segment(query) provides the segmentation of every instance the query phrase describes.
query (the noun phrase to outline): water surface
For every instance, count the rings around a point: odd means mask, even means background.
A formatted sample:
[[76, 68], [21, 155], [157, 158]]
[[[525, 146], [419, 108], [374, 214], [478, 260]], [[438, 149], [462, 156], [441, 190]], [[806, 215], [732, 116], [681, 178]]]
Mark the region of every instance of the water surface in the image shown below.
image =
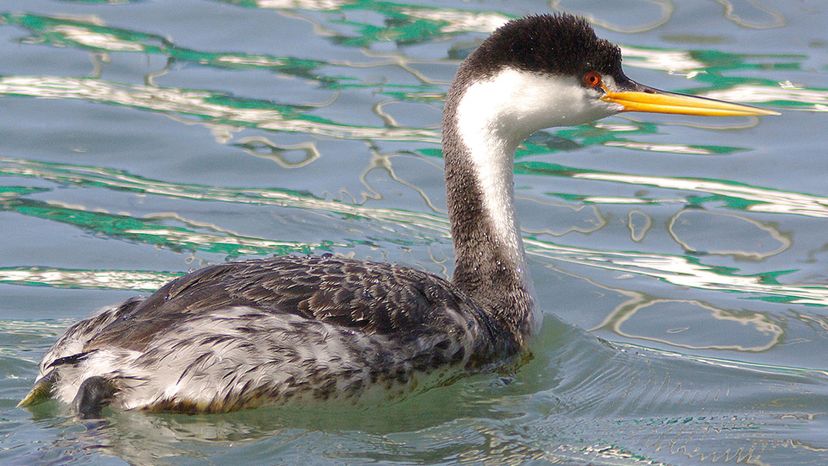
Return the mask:
[[[818, 1], [416, 2], [340, 0], [108, 1], [6, 0], [0, 10], [0, 463], [55, 463], [428, 463], [823, 464], [828, 460], [828, 288], [828, 166], [825, 112], [828, 106], [828, 6]], [[439, 132], [442, 99], [458, 63], [492, 30], [514, 16], [560, 10], [589, 15], [599, 34], [623, 46], [627, 75], [653, 86], [753, 104], [782, 111], [781, 117], [710, 119], [629, 114], [582, 126], [541, 131], [519, 148], [515, 168], [518, 203], [533, 276], [547, 317], [531, 361], [513, 374], [484, 374], [383, 407], [342, 411], [265, 409], [213, 416], [153, 415], [113, 411], [102, 425], [78, 422], [56, 402], [25, 410], [14, 407], [33, 382], [39, 357], [66, 327], [96, 309], [154, 289], [171, 278], [209, 263], [279, 254], [332, 253], [405, 263], [449, 277], [453, 258], [445, 210]]]

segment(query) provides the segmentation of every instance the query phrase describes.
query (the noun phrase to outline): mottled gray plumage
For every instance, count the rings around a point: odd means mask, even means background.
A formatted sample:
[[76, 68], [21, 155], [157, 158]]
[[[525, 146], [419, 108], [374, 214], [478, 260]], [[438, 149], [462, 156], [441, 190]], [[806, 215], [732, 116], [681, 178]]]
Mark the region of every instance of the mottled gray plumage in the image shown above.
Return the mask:
[[85, 374], [102, 374], [118, 391], [111, 399], [116, 407], [191, 412], [218, 412], [290, 401], [383, 399], [422, 386], [442, 383], [465, 371], [476, 370], [517, 350], [516, 342], [506, 329], [447, 281], [420, 270], [383, 263], [367, 262], [330, 256], [283, 257], [213, 265], [172, 281], [144, 300], [135, 298], [71, 327], [46, 355], [41, 364], [41, 374], [59, 399], [72, 400], [82, 415], [88, 409], [80, 401], [87, 399], [99, 403], [99, 398], [84, 395], [85, 387], [100, 389], [101, 384], [85, 384]]

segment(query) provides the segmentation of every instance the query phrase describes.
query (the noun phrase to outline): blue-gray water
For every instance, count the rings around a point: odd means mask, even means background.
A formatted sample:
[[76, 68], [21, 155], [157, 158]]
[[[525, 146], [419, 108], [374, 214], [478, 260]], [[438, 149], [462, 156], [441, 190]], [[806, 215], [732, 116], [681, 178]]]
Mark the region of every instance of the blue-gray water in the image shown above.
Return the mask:
[[[373, 2], [356, 0], [98, 1], [6, 0], [0, 4], [0, 463], [356, 463], [373, 462], [432, 463], [825, 464], [828, 460], [828, 169], [826, 119], [828, 97], [828, 7], [823, 1], [531, 1]], [[653, 86], [753, 104], [782, 111], [780, 117], [715, 119], [629, 114], [578, 127], [547, 130], [533, 136], [516, 156], [516, 187], [532, 273], [547, 318], [530, 362], [513, 375], [484, 374], [383, 407], [342, 411], [260, 409], [226, 415], [192, 416], [112, 412], [104, 424], [83, 424], [54, 402], [28, 410], [14, 407], [33, 382], [39, 357], [68, 325], [103, 306], [150, 291], [172, 277], [205, 264], [243, 257], [330, 252], [399, 262], [449, 275], [453, 258], [447, 231], [438, 128], [443, 95], [459, 62], [487, 33], [511, 17], [560, 9], [590, 15], [600, 35], [623, 45], [627, 75]]]

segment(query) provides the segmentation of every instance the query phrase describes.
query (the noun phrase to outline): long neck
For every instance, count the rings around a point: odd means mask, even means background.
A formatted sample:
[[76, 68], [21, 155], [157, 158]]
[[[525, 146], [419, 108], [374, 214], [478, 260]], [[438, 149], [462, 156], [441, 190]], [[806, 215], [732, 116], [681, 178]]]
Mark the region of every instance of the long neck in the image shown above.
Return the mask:
[[513, 202], [513, 161], [515, 149], [526, 135], [510, 131], [499, 123], [499, 115], [491, 111], [492, 95], [486, 95], [486, 90], [465, 86], [461, 77], [449, 93], [444, 112], [443, 129], [443, 144], [445, 163], [448, 207], [456, 258], [453, 282], [492, 315], [512, 333], [521, 346], [540, 323], [540, 316], [534, 309], [532, 285], [527, 270], [523, 244]]

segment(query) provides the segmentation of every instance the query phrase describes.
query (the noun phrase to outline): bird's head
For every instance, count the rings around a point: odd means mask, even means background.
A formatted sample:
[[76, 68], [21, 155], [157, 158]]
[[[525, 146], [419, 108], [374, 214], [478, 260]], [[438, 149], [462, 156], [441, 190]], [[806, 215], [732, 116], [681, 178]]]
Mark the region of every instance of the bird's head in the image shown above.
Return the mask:
[[540, 129], [548, 127], [580, 124], [622, 112], [630, 111], [710, 116], [773, 115], [777, 112], [704, 98], [661, 91], [635, 82], [624, 74], [621, 64], [622, 58], [620, 49], [609, 41], [598, 38], [586, 19], [568, 14], [530, 16], [512, 21], [497, 30], [470, 55], [461, 67], [452, 93], [456, 95], [460, 120], [470, 125], [484, 126], [510, 139], [521, 139]]

